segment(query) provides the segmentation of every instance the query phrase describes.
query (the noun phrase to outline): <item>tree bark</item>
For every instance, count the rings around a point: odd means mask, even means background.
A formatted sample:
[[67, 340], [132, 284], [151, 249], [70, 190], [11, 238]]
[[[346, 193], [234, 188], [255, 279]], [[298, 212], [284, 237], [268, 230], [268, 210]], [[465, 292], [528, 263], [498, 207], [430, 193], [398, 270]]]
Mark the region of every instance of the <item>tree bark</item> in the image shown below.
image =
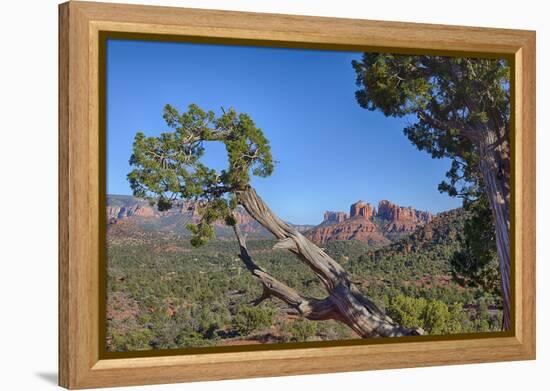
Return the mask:
[[[476, 120], [472, 128], [464, 127], [460, 129], [463, 136], [470, 140], [473, 144], [477, 146], [480, 160], [479, 165], [484, 184], [485, 192], [488, 198], [494, 219], [497, 250], [501, 282], [501, 291], [503, 303], [503, 315], [502, 330], [509, 330], [511, 325], [510, 278], [510, 239], [509, 235], [510, 223], [510, 176], [509, 117], [495, 109], [488, 107], [490, 119], [489, 125]], [[480, 113], [485, 110], [467, 94], [464, 98], [464, 102], [470, 113]], [[460, 73], [451, 60], [447, 58], [446, 60], [453, 75], [454, 83], [462, 82], [458, 76]], [[478, 96], [482, 95], [474, 83]], [[453, 126], [446, 126], [447, 130]], [[488, 98], [493, 103], [495, 102]]]
[[234, 227], [234, 231], [238, 241], [240, 249], [239, 257], [253, 276], [259, 281], [263, 288], [263, 292], [261, 296], [252, 303], [256, 305], [273, 296], [281, 300], [295, 310], [299, 314], [311, 320], [325, 320], [332, 319], [342, 321], [336, 306], [329, 297], [323, 300], [303, 296], [291, 288], [276, 279], [256, 264], [253, 260], [247, 248], [245, 238], [242, 234], [237, 223]]
[[511, 326], [510, 270], [510, 236], [509, 232], [510, 226], [510, 198], [509, 169], [506, 168], [509, 164], [508, 157], [509, 153], [507, 141], [500, 141], [496, 131], [489, 130], [485, 130], [479, 143], [480, 167], [484, 182], [486, 195], [487, 195], [494, 219], [495, 224], [497, 252], [499, 263], [501, 282], [501, 291], [503, 302], [503, 329], [508, 330]]
[[249, 186], [245, 189], [236, 193], [238, 201], [254, 219], [275, 236], [279, 241], [274, 248], [286, 249], [295, 255], [314, 272], [323, 284], [328, 293], [327, 298], [320, 300], [302, 296], [263, 271], [254, 263], [246, 248], [246, 244], [237, 227], [235, 231], [238, 238], [241, 252], [240, 256], [248, 269], [262, 284], [264, 288], [264, 293], [257, 303], [272, 295], [288, 304], [309, 319], [315, 320], [334, 319], [346, 324], [363, 338], [420, 335], [424, 333], [422, 329], [416, 328], [411, 329], [403, 327], [395, 322], [382, 311], [370, 300], [362, 295], [359, 290], [351, 281], [349, 276], [342, 267], [322, 250], [303, 236], [300, 232], [277, 217], [257, 194], [254, 189]]

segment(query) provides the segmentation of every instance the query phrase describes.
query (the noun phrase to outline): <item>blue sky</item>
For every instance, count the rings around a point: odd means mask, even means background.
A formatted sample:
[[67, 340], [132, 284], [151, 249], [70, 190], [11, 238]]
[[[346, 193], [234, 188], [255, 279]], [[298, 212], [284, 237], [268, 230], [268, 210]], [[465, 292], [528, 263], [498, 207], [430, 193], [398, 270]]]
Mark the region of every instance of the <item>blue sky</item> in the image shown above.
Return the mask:
[[[109, 194], [132, 194], [125, 176], [130, 170], [128, 163], [134, 134], [139, 130], [150, 136], [168, 130], [162, 118], [163, 105], [169, 103], [183, 111], [192, 102], [207, 110], [221, 111], [221, 107], [232, 107], [251, 116], [270, 141], [274, 158], [277, 162], [273, 176], [266, 178], [255, 178], [252, 184], [272, 209], [284, 219], [293, 223], [314, 224], [319, 223], [325, 210], [349, 210], [350, 204], [360, 199], [376, 204], [383, 198], [402, 205], [437, 212], [460, 206], [461, 202], [438, 192], [437, 188], [450, 164], [446, 159], [434, 160], [426, 153], [417, 150], [402, 133], [407, 120], [384, 117], [381, 113], [364, 110], [355, 101], [355, 75], [350, 61], [360, 58], [361, 53], [178, 43], [109, 40], [107, 46], [107, 190]], [[222, 168], [226, 161], [223, 145], [209, 145], [204, 160], [211, 167]]]

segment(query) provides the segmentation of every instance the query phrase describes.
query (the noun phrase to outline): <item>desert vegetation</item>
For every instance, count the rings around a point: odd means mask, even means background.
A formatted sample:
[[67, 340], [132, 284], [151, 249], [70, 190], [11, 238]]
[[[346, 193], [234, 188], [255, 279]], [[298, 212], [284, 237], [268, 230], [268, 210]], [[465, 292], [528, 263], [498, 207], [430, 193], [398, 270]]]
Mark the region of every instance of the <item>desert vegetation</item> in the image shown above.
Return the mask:
[[[214, 240], [196, 249], [190, 244], [189, 236], [173, 233], [135, 230], [131, 225], [120, 224], [109, 228], [108, 331], [107, 349], [113, 351], [214, 346], [240, 344], [297, 342], [352, 339], [361, 337], [346, 325], [335, 320], [315, 321], [306, 319], [279, 300], [266, 300], [256, 306], [250, 304], [262, 294], [262, 287], [254, 279], [238, 256], [239, 248], [235, 240]], [[353, 282], [384, 311], [393, 319], [406, 327], [421, 328], [429, 335], [499, 331], [501, 326], [502, 312], [500, 295], [478, 286], [461, 287], [453, 278], [451, 260], [462, 248], [460, 237], [466, 217], [464, 210], [455, 210], [436, 217], [430, 226], [431, 234], [422, 228], [388, 246], [374, 247], [358, 241], [331, 241], [324, 246], [325, 251], [348, 271]], [[275, 239], [256, 239], [247, 241], [249, 251], [259, 265], [288, 286], [310, 297], [322, 297], [326, 291], [309, 268], [289, 257], [284, 250], [274, 250]]]
[[[276, 167], [268, 139], [249, 114], [222, 108], [220, 113], [205, 110], [192, 103], [184, 112], [168, 104], [162, 113], [169, 131], [153, 136], [136, 133], [127, 177], [134, 196], [148, 201], [161, 213], [183, 205], [194, 212], [183, 233], [125, 230], [124, 225], [109, 230], [108, 349], [125, 350], [250, 343], [412, 336], [492, 331], [510, 328], [510, 262], [509, 215], [510, 184], [509, 137], [509, 68], [504, 60], [366, 53], [352, 64], [356, 74], [356, 103], [370, 111], [378, 110], [386, 116], [404, 117], [410, 122], [403, 130], [412, 144], [435, 159], [446, 158], [452, 163], [438, 191], [463, 200], [463, 208], [435, 215], [381, 200], [377, 212], [362, 201], [353, 205], [349, 216], [342, 212], [327, 212], [326, 217], [339, 225], [308, 231], [279, 219], [253, 187], [253, 177], [269, 177]], [[227, 154], [227, 167], [218, 171], [203, 164], [204, 152], [213, 142], [222, 144]], [[270, 239], [250, 238], [242, 229], [242, 214], [270, 235]], [[215, 238], [221, 222], [232, 232], [232, 238]]]

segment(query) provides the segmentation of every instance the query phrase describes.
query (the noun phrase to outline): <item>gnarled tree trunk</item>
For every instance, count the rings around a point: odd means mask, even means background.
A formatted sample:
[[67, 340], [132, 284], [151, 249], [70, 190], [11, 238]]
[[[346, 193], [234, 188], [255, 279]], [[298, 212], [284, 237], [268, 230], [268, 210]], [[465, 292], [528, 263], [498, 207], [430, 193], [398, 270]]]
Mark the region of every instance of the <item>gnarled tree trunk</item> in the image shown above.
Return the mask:
[[418, 328], [409, 329], [401, 326], [385, 314], [370, 300], [362, 295], [359, 290], [351, 281], [349, 276], [342, 267], [322, 250], [303, 236], [300, 232], [277, 217], [250, 186], [244, 190], [236, 192], [238, 201], [254, 219], [275, 236], [279, 241], [274, 248], [286, 249], [295, 255], [314, 272], [323, 284], [328, 293], [326, 299], [318, 299], [302, 296], [293, 289], [278, 281], [255, 264], [246, 247], [246, 243], [237, 225], [235, 231], [240, 247], [240, 256], [247, 268], [262, 285], [264, 289], [263, 294], [256, 302], [256, 304], [271, 296], [278, 298], [293, 308], [305, 317], [312, 320], [323, 320], [332, 319], [345, 323], [363, 338], [417, 335], [423, 334], [422, 330]]
[[480, 168], [483, 178], [486, 192], [495, 222], [497, 252], [499, 263], [503, 304], [503, 329], [508, 330], [511, 325], [510, 269], [511, 264], [510, 255], [510, 206], [509, 159], [508, 140], [504, 137], [506, 133], [502, 129], [502, 137], [499, 138], [497, 132], [487, 129], [482, 132], [482, 136], [479, 142]]

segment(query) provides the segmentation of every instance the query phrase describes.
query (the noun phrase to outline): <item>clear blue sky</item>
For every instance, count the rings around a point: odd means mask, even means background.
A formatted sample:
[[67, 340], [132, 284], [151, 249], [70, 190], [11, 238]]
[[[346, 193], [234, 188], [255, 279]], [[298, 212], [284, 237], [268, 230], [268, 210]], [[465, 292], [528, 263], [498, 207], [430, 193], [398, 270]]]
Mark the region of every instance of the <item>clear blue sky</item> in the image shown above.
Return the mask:
[[[360, 199], [376, 204], [383, 198], [402, 205], [437, 212], [460, 206], [460, 201], [439, 193], [437, 188], [450, 164], [447, 159], [434, 160], [426, 153], [417, 150], [402, 133], [406, 120], [384, 117], [380, 112], [370, 112], [359, 107], [355, 100], [355, 75], [351, 65], [352, 59], [360, 59], [360, 53], [177, 43], [110, 40], [107, 45], [107, 190], [109, 194], [132, 194], [125, 176], [130, 170], [128, 163], [134, 134], [139, 130], [150, 136], [168, 130], [162, 118], [163, 105], [170, 103], [182, 111], [192, 102], [206, 110], [233, 107], [239, 112], [247, 112], [270, 140], [274, 159], [278, 162], [271, 177], [253, 179], [253, 185], [272, 209], [284, 219], [296, 223], [319, 223], [325, 210], [349, 210], [350, 204]], [[223, 147], [209, 145], [204, 161], [212, 167], [222, 168], [226, 160]]]

